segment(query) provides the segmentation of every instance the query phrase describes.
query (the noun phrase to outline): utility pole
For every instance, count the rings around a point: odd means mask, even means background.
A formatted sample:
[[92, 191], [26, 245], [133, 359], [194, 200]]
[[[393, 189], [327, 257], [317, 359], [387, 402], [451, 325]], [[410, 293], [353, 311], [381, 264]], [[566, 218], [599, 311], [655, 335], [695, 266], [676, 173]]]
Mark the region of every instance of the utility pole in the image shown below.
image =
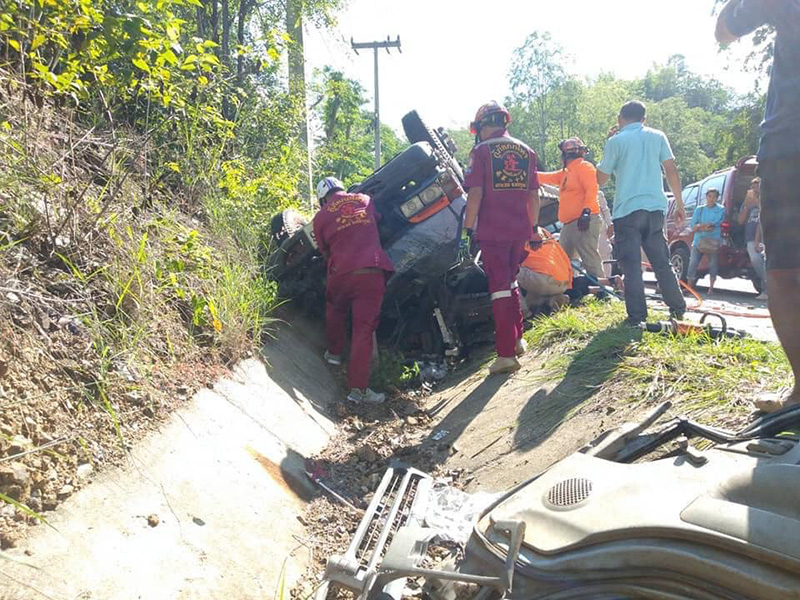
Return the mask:
[[373, 49], [374, 53], [374, 87], [375, 109], [374, 123], [375, 169], [379, 169], [381, 165], [380, 115], [379, 106], [379, 71], [378, 50], [382, 48], [386, 49], [388, 55], [390, 48], [397, 48], [402, 53], [400, 38], [398, 34], [396, 41], [391, 41], [388, 35], [386, 41], [379, 41], [360, 43], [355, 43], [351, 37], [351, 46], [357, 55], [359, 49]]

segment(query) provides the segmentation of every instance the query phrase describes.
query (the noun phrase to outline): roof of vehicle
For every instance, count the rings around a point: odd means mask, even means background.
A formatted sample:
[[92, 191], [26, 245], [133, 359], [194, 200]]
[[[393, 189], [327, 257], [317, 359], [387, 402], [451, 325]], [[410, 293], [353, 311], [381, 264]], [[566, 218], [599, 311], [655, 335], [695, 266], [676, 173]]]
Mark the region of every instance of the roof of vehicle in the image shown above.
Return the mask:
[[717, 170], [697, 181], [688, 184], [683, 188], [686, 188], [700, 184], [707, 179], [721, 174], [725, 174], [745, 167], [751, 167], [754, 169], [759, 164], [755, 155], [750, 155], [740, 158], [735, 165], [727, 167]]

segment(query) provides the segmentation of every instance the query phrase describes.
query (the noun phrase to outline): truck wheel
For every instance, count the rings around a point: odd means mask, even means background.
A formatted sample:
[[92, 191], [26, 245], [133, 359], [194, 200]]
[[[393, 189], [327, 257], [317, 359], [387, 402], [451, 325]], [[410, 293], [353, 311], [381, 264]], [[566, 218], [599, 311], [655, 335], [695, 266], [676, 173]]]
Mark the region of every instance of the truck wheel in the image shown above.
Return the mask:
[[442, 161], [450, 167], [459, 179], [463, 181], [463, 174], [460, 166], [454, 157], [442, 142], [439, 136], [434, 130], [430, 129], [420, 116], [416, 110], [406, 114], [402, 119], [402, 123], [405, 134], [410, 143], [422, 142], [423, 141], [429, 143], [434, 149]]
[[762, 279], [757, 275], [753, 274], [750, 278], [752, 284], [756, 291], [760, 294], [763, 292], [764, 287]]
[[670, 261], [672, 268], [679, 280], [683, 281], [687, 281], [688, 269], [690, 256], [689, 252], [685, 247], [680, 246], [675, 248], [671, 252]]
[[270, 222], [270, 229], [272, 238], [275, 244], [279, 245], [308, 223], [307, 219], [298, 212], [291, 209], [287, 209], [273, 216]]

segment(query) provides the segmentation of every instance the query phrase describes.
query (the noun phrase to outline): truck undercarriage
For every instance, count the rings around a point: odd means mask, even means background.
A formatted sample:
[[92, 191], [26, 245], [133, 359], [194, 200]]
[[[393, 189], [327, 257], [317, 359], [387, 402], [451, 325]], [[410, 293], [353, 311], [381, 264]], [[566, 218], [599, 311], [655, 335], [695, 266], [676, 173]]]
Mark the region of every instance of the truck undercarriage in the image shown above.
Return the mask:
[[[446, 600], [469, 598], [571, 599], [596, 598], [731, 599], [756, 598], [776, 600], [800, 597], [800, 407], [765, 417], [736, 433], [709, 427], [679, 417], [659, 426], [657, 422], [671, 407], [665, 402], [643, 421], [608, 432], [583, 449], [501, 495], [475, 516], [454, 514], [469, 519], [471, 534], [448, 559], [432, 565], [428, 550], [449, 534], [429, 518], [436, 500], [435, 483], [427, 474], [400, 466], [387, 470], [345, 556], [330, 558], [319, 597], [323, 597], [328, 584], [344, 587], [363, 599], [400, 599], [410, 578], [420, 582], [428, 598]], [[714, 446], [703, 451], [694, 448], [690, 439]]]

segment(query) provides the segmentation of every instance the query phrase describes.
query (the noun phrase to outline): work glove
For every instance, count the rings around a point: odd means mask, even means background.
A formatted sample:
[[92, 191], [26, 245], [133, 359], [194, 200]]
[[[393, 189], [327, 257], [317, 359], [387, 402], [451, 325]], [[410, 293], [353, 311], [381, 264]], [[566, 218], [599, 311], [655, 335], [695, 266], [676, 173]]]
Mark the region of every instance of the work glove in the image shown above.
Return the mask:
[[529, 239], [529, 244], [532, 250], [538, 250], [542, 245], [543, 241], [541, 237], [538, 232], [538, 228], [534, 228], [532, 233], [530, 241]]
[[468, 252], [470, 248], [473, 236], [473, 230], [470, 228], [464, 228], [462, 235], [459, 241], [459, 252]]
[[577, 226], [580, 232], [584, 232], [588, 231], [590, 226], [591, 214], [591, 209], [585, 208], [581, 214], [577, 221]]
[[463, 228], [461, 238], [459, 239], [458, 256], [458, 261], [462, 262], [471, 261], [471, 251], [473, 234], [473, 230], [470, 228]]

